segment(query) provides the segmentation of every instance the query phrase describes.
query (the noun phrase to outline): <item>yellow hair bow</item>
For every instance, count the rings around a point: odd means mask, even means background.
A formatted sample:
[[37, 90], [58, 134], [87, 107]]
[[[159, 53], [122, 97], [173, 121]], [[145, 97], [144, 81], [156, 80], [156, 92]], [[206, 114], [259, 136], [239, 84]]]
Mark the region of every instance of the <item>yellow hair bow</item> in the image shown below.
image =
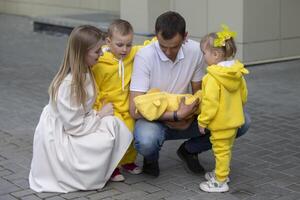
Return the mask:
[[231, 31], [228, 26], [227, 26], [223, 24], [222, 26], [221, 24], [222, 30], [222, 31], [215, 33], [217, 34], [217, 38], [214, 41], [214, 47], [221, 47], [225, 46], [225, 41], [231, 38], [235, 38], [236, 36], [236, 32]]

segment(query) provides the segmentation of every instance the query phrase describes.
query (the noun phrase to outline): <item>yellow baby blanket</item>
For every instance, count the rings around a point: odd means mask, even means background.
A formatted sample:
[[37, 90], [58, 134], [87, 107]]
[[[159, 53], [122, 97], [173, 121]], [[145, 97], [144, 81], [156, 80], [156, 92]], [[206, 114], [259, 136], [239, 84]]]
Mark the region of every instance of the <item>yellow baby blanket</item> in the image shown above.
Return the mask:
[[[194, 95], [190, 94], [173, 94], [165, 92], [160, 92], [160, 90], [158, 89], [150, 89], [146, 94], [135, 97], [134, 100], [136, 108], [136, 112], [137, 111], [143, 115], [143, 117], [150, 121], [156, 120], [160, 118], [163, 113], [167, 111], [176, 111], [178, 110], [181, 98], [185, 97], [185, 104], [188, 105], [192, 104], [198, 97], [200, 103], [202, 94], [201, 90], [197, 91]], [[200, 112], [200, 104], [199, 107], [196, 113], [194, 114], [199, 114]]]

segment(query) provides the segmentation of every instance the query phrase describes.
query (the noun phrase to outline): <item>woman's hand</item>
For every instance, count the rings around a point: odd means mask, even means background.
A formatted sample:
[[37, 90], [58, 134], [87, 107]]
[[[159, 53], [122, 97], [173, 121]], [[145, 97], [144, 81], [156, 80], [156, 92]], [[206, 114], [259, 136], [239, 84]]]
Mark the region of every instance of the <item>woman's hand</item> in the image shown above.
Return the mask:
[[101, 110], [97, 112], [97, 117], [98, 115], [101, 119], [102, 118], [106, 116], [112, 116], [114, 115], [114, 111], [112, 103], [108, 103], [104, 105]]

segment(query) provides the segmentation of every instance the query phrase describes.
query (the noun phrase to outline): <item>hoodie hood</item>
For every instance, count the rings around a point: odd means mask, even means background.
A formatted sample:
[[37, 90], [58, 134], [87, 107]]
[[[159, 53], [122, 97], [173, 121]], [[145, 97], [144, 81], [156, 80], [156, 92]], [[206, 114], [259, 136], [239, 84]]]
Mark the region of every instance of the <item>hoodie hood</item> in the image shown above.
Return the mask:
[[212, 65], [207, 68], [207, 72], [212, 76], [222, 85], [230, 92], [233, 92], [237, 90], [242, 82], [242, 78], [244, 74], [248, 74], [249, 72], [244, 66], [243, 64], [236, 60], [233, 65], [229, 67], [225, 67], [220, 65]]
[[119, 59], [112, 54], [109, 50], [109, 47], [105, 45], [106, 46], [102, 47], [103, 54], [99, 59], [100, 62], [106, 65], [117, 65], [118, 67], [118, 75], [121, 80], [122, 84], [122, 89], [124, 92], [125, 88], [125, 65], [128, 65], [128, 63], [132, 63], [134, 58], [134, 56], [137, 50], [137, 48], [132, 48], [130, 52], [126, 57], [122, 58]]

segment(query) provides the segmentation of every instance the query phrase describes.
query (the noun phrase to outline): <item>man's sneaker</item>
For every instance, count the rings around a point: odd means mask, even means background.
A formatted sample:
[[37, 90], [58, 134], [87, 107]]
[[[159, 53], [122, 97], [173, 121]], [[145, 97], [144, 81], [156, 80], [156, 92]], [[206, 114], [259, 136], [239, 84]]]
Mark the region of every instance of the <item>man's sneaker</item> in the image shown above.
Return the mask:
[[[208, 182], [210, 179], [215, 178], [215, 171], [210, 171], [212, 172], [206, 172], [204, 178], [205, 176], [205, 178]], [[228, 176], [227, 179], [226, 178], [225, 182], [228, 183], [230, 182], [230, 178]]]
[[218, 182], [214, 177], [209, 180], [205, 182], [200, 183], [200, 186], [199, 184], [200, 189], [206, 192], [212, 193], [213, 192], [227, 192], [229, 189], [229, 187], [227, 183], [225, 182]]
[[146, 174], [156, 177], [158, 177], [160, 173], [160, 170], [159, 167], [157, 159], [156, 161], [147, 161], [144, 157], [143, 172]]
[[125, 180], [125, 177], [120, 173], [120, 169], [118, 168], [116, 168], [110, 178], [111, 181], [116, 182], [120, 182]]
[[183, 143], [179, 148], [177, 151], [177, 154], [182, 161], [184, 161], [184, 162], [188, 168], [190, 170], [195, 173], [199, 174], [204, 172], [204, 168], [200, 165], [198, 158], [198, 154], [196, 153], [190, 153], [184, 148], [185, 143]]
[[122, 165], [122, 168], [128, 172], [132, 174], [136, 174], [134, 175], [142, 173], [142, 169], [134, 163], [130, 163]]

